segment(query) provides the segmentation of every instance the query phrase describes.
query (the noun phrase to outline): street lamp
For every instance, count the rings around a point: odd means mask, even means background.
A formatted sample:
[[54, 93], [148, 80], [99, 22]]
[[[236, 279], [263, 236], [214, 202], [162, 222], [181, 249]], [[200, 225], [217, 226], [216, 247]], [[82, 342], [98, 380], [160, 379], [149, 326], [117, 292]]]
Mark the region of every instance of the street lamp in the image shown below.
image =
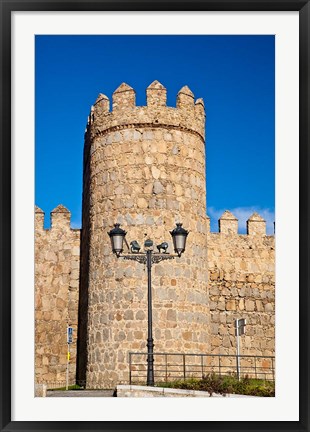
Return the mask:
[[[120, 255], [123, 251], [123, 242], [125, 241], [128, 247], [125, 237], [127, 232], [120, 228], [120, 224], [114, 224], [114, 228], [109, 231], [108, 234], [111, 240], [112, 252], [116, 254], [117, 258], [122, 258], [128, 260], [133, 260], [147, 265], [148, 283], [148, 314], [147, 361], [147, 386], [154, 386], [154, 361], [153, 352], [154, 346], [152, 332], [152, 299], [151, 272], [152, 264], [158, 263], [164, 260], [173, 259], [176, 257], [180, 257], [185, 250], [186, 240], [188, 233], [183, 227], [181, 223], [177, 223], [177, 225], [170, 233], [172, 237], [175, 251], [177, 255], [173, 255], [167, 252], [168, 244], [164, 242], [157, 246], [158, 252], [153, 252], [153, 241], [149, 239], [146, 240], [144, 244], [144, 252], [140, 253], [140, 247], [137, 241], [133, 241], [130, 243], [131, 249], [131, 253]], [[163, 253], [159, 252], [163, 249]]]
[[183, 227], [182, 229], [182, 223], [176, 223], [176, 228], [173, 229], [170, 233], [173, 239], [175, 253], [176, 252], [179, 258], [181, 255], [185, 250], [186, 240], [188, 233]]
[[113, 254], [114, 252], [118, 258], [123, 250], [123, 242], [127, 232], [120, 228], [120, 224], [116, 223], [115, 225], [114, 223], [114, 228], [108, 233], [110, 237], [111, 241], [112, 248]]

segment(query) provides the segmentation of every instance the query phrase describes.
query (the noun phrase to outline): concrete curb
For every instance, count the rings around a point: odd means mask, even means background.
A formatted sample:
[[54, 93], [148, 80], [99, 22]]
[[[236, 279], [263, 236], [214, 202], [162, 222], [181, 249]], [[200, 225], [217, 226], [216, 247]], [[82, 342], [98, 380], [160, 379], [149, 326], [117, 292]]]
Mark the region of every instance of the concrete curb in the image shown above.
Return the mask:
[[35, 397], [46, 397], [47, 395], [47, 385], [45, 384], [35, 384]]
[[193, 390], [174, 389], [170, 388], [158, 387], [151, 387], [132, 385], [117, 385], [117, 397], [220, 397], [235, 397], [252, 398], [257, 396], [252, 396], [232, 394], [228, 394], [224, 395], [213, 393], [211, 396], [209, 392]]

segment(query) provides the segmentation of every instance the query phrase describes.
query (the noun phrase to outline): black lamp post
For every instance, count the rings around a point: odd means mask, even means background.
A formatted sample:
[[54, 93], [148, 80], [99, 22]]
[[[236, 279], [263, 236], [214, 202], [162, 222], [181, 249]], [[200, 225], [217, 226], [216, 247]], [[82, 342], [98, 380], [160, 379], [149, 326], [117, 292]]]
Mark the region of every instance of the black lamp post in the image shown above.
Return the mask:
[[[173, 259], [177, 256], [180, 257], [185, 250], [186, 240], [188, 233], [183, 227], [181, 223], [177, 223], [177, 225], [170, 233], [173, 239], [174, 249], [177, 255], [172, 255], [167, 252], [168, 244], [164, 242], [157, 246], [158, 252], [153, 252], [153, 241], [149, 239], [145, 241], [144, 246], [145, 250], [144, 253], [140, 253], [140, 247], [137, 241], [133, 241], [130, 243], [131, 249], [131, 253], [120, 255], [123, 251], [123, 241], [127, 243], [125, 237], [127, 232], [120, 228], [120, 224], [115, 224], [113, 229], [108, 234], [110, 237], [112, 246], [112, 250], [116, 255], [118, 259], [120, 257], [129, 260], [133, 260], [147, 265], [148, 283], [148, 315], [147, 360], [147, 386], [154, 386], [154, 359], [153, 355], [154, 345], [152, 333], [152, 297], [151, 272], [152, 264], [158, 263], [164, 260]], [[160, 250], [164, 250], [163, 254]]]

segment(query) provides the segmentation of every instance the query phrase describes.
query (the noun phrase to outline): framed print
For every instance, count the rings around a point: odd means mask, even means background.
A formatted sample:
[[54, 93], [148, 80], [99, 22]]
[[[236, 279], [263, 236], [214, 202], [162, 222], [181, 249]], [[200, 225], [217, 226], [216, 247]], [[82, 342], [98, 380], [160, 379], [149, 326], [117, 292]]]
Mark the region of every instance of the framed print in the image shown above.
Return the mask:
[[2, 53], [1, 228], [1, 430], [8, 430], [181, 430], [308, 430], [308, 258], [308, 205], [309, 1], [205, 1], [201, 3], [90, 2], [1, 2]]

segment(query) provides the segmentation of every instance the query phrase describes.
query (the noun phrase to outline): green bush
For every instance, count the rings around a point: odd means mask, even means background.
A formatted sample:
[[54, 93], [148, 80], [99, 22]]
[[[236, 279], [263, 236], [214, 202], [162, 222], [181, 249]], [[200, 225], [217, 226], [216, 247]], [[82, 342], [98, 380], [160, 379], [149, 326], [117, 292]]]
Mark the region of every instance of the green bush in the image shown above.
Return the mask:
[[221, 376], [214, 374], [209, 374], [200, 379], [192, 378], [184, 380], [179, 380], [171, 382], [157, 384], [157, 386], [182, 389], [205, 391], [211, 394], [215, 393], [224, 395], [229, 393], [234, 394], [239, 394], [255, 396], [271, 397], [275, 396], [275, 384], [274, 382], [257, 379], [252, 379], [247, 377], [243, 378], [239, 381], [235, 375]]

